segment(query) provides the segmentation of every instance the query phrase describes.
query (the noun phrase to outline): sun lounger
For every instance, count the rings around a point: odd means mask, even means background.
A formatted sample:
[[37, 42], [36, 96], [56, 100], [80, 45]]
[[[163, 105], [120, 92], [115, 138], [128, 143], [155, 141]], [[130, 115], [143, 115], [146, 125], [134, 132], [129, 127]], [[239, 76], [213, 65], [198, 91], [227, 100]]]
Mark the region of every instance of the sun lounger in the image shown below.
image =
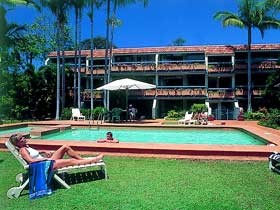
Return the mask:
[[[6, 146], [9, 150], [21, 164], [26, 171], [26, 172], [16, 175], [16, 181], [20, 183], [20, 186], [16, 187], [13, 187], [8, 190], [7, 195], [10, 198], [18, 198], [23, 189], [25, 189], [29, 182], [28, 174], [29, 164], [22, 158], [17, 149], [9, 140], [5, 144]], [[91, 164], [81, 165], [71, 166], [58, 169], [54, 171], [54, 180], [55, 180], [60, 184], [67, 189], [70, 189], [70, 187], [63, 179], [63, 173], [68, 172], [73, 172], [76, 170], [88, 169], [91, 167], [95, 167], [100, 168], [103, 172], [105, 176], [106, 181], [107, 179], [107, 172], [105, 162], [101, 161], [100, 162]]]
[[275, 152], [269, 156], [269, 169], [278, 173], [280, 173], [280, 153]]
[[176, 123], [185, 125], [190, 124], [195, 124], [196, 120], [191, 119], [193, 118], [193, 113], [191, 112], [192, 113], [186, 112], [185, 115], [185, 117], [177, 121], [179, 122]]

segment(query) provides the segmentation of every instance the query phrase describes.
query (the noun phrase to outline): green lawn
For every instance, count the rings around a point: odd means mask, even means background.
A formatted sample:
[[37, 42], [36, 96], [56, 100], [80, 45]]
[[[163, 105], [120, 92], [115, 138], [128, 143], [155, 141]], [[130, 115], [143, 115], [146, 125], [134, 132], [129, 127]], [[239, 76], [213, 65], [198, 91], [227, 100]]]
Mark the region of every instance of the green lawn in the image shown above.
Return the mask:
[[101, 180], [94, 181], [78, 184], [73, 184], [71, 189], [67, 190], [63, 189], [59, 189], [51, 196], [30, 201], [27, 194], [21, 196], [17, 199], [8, 199], [5, 192], [11, 187], [16, 185], [15, 175], [23, 169], [10, 154], [5, 152], [0, 152], [0, 203], [1, 209], [9, 209], [13, 210], [18, 209], [34, 210], [53, 209], [65, 209], [69, 210], [80, 209], [109, 209], [150, 209], [155, 210], [168, 209], [197, 209], [202, 210], [211, 209], [215, 210], [219, 209], [223, 210], [234, 209], [278, 209], [280, 197], [280, 175], [268, 171], [267, 162], [211, 161], [173, 160], [150, 158], [108, 157], [104, 158], [107, 164], [109, 175], [109, 181]]

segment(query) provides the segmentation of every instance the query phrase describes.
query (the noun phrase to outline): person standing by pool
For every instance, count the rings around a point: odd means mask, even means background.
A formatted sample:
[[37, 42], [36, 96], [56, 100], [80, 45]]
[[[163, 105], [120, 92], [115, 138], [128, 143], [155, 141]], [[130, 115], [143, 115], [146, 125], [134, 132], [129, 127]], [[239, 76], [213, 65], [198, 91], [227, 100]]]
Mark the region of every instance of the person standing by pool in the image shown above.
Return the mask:
[[113, 135], [112, 132], [107, 132], [106, 135], [106, 139], [100, 139], [96, 141], [99, 143], [119, 143], [119, 140], [118, 140], [114, 138], [113, 139]]
[[[69, 166], [80, 165], [96, 163], [101, 161], [104, 155], [102, 154], [97, 155], [99, 156], [88, 158], [83, 158], [75, 151], [69, 146], [65, 145], [62, 146], [57, 150], [52, 153], [43, 151], [41, 152], [37, 150], [30, 147], [27, 143], [27, 139], [21, 135], [19, 134], [14, 134], [10, 136], [9, 140], [13, 145], [17, 147], [23, 159], [30, 163], [47, 160], [54, 160], [53, 168], [56, 169], [65, 167]], [[63, 159], [63, 158], [66, 153], [70, 158], [68, 159]]]

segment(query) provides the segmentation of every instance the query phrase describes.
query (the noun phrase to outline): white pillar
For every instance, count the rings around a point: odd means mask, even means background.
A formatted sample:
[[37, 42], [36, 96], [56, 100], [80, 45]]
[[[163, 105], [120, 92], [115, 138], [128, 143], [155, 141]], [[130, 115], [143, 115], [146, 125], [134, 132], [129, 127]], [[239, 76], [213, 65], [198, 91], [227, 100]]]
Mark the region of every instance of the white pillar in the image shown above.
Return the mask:
[[156, 111], [157, 113], [157, 99], [155, 99], [153, 100], [152, 113], [152, 119], [156, 119], [157, 115]]

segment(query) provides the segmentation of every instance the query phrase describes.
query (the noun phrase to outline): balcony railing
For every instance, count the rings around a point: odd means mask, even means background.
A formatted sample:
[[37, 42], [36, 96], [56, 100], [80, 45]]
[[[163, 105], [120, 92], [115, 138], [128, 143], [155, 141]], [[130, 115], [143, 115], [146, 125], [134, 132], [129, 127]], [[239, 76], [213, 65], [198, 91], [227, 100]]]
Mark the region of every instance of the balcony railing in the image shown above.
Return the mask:
[[221, 99], [222, 98], [229, 98], [231, 99], [235, 97], [234, 91], [231, 89], [217, 89], [213, 90], [209, 90], [207, 91], [208, 95], [208, 98], [214, 99], [215, 98]]
[[143, 71], [155, 71], [156, 69], [155, 63], [129, 63], [131, 64], [125, 63], [120, 63], [116, 64], [113, 64], [111, 70], [115, 72], [127, 72], [134, 71], [132, 72]]
[[[251, 67], [252, 70], [262, 71], [266, 71], [271, 70], [280, 69], [280, 64], [279, 64], [275, 61], [264, 61], [260, 63], [253, 63]], [[247, 70], [247, 64], [243, 64], [245, 63], [241, 64], [235, 64], [235, 67], [233, 67], [237, 70]]]
[[172, 71], [176, 70], [183, 71], [191, 71], [204, 70], [206, 69], [206, 65], [201, 63], [161, 63], [163, 64], [159, 64], [157, 70], [168, 71]]
[[157, 88], [159, 89], [143, 90], [136, 90], [132, 92], [133, 95], [142, 96], [152, 97], [156, 96], [161, 97], [177, 97], [194, 96], [192, 97], [206, 96], [206, 89], [204, 88]]
[[[207, 89], [205, 88], [156, 88], [158, 89], [144, 90], [132, 90], [131, 89], [130, 94], [136, 96], [153, 97], [157, 96], [158, 97], [206, 97], [208, 94], [208, 98], [213, 99], [232, 99], [235, 97], [246, 97], [247, 95], [247, 90], [242, 88], [236, 88], [235, 90], [231, 89], [217, 89], [219, 88], [205, 90]], [[81, 97], [85, 100], [90, 100], [91, 94], [91, 93], [90, 89], [86, 89], [82, 92], [81, 93]], [[102, 99], [103, 97], [103, 91], [99, 91], [95, 90], [93, 92], [93, 98], [96, 99]], [[257, 88], [256, 88], [252, 90], [252, 95], [255, 96], [261, 96], [263, 93], [263, 89]], [[73, 91], [69, 92], [70, 96], [73, 96]]]
[[214, 72], [212, 73], [216, 72], [214, 73], [219, 72], [217, 73], [222, 72], [229, 72], [233, 71], [233, 68], [232, 63], [218, 63], [214, 64], [210, 63], [208, 66], [208, 72], [210, 73]]
[[[247, 96], [247, 90], [242, 88], [237, 88], [235, 91], [235, 96]], [[264, 92], [263, 89], [257, 88], [259, 89], [253, 89], [252, 91], [252, 95], [255, 96], [261, 96], [263, 93]]]
[[[90, 100], [91, 98], [91, 90], [89, 89], [85, 89], [83, 90], [85, 91], [81, 92], [81, 96], [83, 99], [84, 100]], [[93, 90], [93, 98], [96, 99], [102, 99], [103, 97], [103, 91], [101, 91]]]

